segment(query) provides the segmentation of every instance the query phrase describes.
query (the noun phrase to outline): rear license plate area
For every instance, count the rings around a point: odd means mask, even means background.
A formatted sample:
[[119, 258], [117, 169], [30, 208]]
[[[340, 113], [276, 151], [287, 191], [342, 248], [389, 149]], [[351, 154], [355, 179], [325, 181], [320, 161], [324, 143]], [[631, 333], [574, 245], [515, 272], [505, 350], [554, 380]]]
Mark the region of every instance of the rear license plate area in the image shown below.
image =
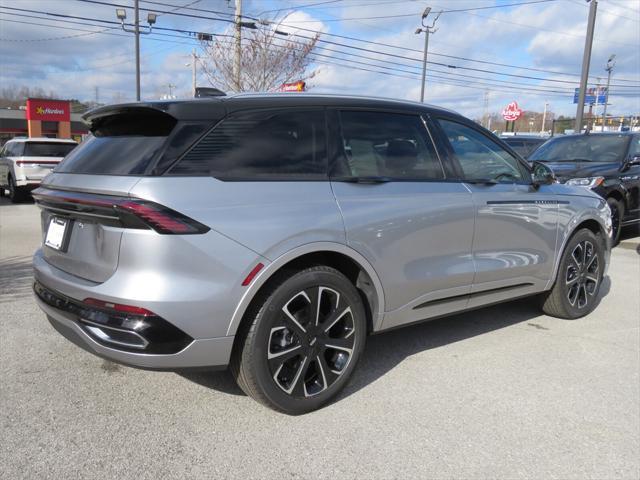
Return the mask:
[[72, 221], [69, 219], [57, 217], [54, 216], [50, 218], [45, 239], [45, 245], [55, 250], [59, 251], [66, 252], [68, 246]]

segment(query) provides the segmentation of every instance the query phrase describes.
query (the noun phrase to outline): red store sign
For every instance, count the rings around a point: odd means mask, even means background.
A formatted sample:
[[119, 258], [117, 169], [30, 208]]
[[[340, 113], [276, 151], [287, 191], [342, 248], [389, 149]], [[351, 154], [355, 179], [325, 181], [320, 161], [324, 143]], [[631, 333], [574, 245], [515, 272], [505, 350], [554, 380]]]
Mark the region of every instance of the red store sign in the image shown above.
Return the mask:
[[503, 109], [502, 114], [503, 118], [507, 121], [514, 121], [518, 119], [522, 115], [522, 111], [519, 107], [516, 101], [509, 103], [505, 109]]
[[297, 81], [299, 82], [291, 83], [285, 83], [281, 85], [280, 90], [280, 91], [285, 92], [301, 92], [306, 90], [306, 83], [303, 81]]
[[63, 101], [40, 99], [27, 99], [27, 105], [26, 116], [27, 120], [56, 121], [70, 121], [70, 103], [67, 101]]

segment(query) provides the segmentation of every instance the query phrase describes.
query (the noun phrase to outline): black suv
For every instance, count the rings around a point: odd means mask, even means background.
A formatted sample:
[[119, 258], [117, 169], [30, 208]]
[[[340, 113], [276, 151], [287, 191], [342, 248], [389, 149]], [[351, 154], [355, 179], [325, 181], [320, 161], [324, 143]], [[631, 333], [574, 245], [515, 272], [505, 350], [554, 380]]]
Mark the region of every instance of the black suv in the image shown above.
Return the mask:
[[606, 199], [611, 209], [613, 226], [613, 245], [618, 242], [622, 227], [640, 222], [640, 134], [636, 132], [617, 132], [615, 133], [591, 133], [570, 135], [552, 138], [534, 152], [528, 159], [532, 162], [543, 162], [553, 170], [561, 183], [583, 186], [591, 189]]
[[501, 136], [500, 138], [525, 159], [528, 159], [531, 154], [540, 146], [546, 142], [547, 138], [538, 136], [533, 136], [517, 135], [515, 136]]

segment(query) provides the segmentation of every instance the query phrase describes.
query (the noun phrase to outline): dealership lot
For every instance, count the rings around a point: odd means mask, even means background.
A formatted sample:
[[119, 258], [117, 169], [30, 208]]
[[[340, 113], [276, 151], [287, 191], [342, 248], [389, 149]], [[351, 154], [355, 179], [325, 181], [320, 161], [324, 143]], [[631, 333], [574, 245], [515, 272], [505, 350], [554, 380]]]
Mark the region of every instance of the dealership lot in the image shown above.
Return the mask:
[[527, 299], [370, 337], [360, 369], [336, 402], [321, 410], [301, 417], [288, 417], [265, 409], [242, 394], [227, 373], [159, 373], [131, 369], [98, 359], [72, 345], [50, 327], [32, 299], [30, 256], [40, 242], [39, 214], [34, 204], [11, 205], [0, 198], [0, 459], [2, 478], [183, 478], [187, 477], [350, 478], [638, 478], [640, 471], [640, 264], [637, 233], [624, 231], [626, 240], [614, 251], [601, 305], [591, 316], [575, 321], [563, 321], [544, 316]]

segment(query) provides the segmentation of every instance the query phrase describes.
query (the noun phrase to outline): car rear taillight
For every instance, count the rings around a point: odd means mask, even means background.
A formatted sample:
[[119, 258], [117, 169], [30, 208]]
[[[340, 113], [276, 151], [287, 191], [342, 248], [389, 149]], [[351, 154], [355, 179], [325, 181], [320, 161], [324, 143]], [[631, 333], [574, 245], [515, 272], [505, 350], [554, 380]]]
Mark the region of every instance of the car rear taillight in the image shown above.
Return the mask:
[[98, 220], [117, 221], [122, 227], [133, 228], [151, 228], [161, 234], [200, 234], [208, 232], [210, 228], [180, 213], [156, 203], [136, 198], [63, 191], [41, 187], [33, 191], [33, 196], [40, 207], [54, 211], [81, 217], [84, 216]]

